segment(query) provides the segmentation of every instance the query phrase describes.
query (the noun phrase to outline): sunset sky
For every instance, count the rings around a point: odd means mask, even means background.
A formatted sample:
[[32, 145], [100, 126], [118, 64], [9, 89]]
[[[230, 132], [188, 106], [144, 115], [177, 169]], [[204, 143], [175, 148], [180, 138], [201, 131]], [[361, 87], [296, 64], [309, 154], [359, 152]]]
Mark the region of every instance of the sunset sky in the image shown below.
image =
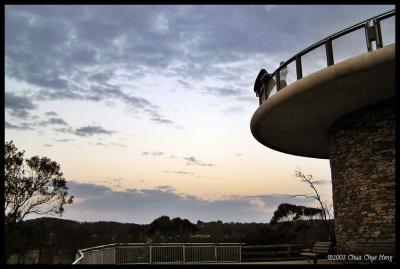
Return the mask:
[[[331, 172], [328, 160], [308, 158], [285, 154], [268, 148], [257, 142], [250, 132], [250, 120], [259, 103], [253, 91], [254, 81], [261, 67], [271, 72], [283, 61], [323, 38], [360, 21], [393, 9], [391, 5], [279, 6], [19, 6], [5, 6], [5, 141], [13, 140], [18, 148], [26, 151], [25, 157], [36, 155], [49, 157], [59, 163], [75, 200], [74, 204], [67, 207], [63, 218], [84, 221], [109, 220], [125, 222], [148, 223], [162, 215], [206, 221], [268, 222], [279, 204], [286, 202], [313, 206], [313, 201], [301, 198], [289, 199], [287, 195], [311, 193], [309, 188], [293, 176], [297, 167], [321, 181], [319, 187], [325, 200], [331, 202]], [[341, 53], [340, 48], [357, 47], [337, 43], [337, 56]], [[326, 59], [316, 58], [310, 61], [313, 65]]]

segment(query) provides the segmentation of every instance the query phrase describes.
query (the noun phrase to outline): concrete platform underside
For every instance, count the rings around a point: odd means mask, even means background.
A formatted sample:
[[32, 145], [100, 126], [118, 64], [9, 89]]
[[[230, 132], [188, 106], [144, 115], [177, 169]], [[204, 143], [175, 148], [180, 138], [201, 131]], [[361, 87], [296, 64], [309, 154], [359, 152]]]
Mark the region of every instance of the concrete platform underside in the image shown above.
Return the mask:
[[259, 142], [268, 147], [285, 153], [308, 157], [329, 159], [327, 132], [334, 122], [349, 113], [394, 97], [395, 93], [395, 44], [377, 50], [360, 55], [318, 71], [291, 84], [266, 100], [255, 112], [252, 118], [250, 126], [253, 135]]

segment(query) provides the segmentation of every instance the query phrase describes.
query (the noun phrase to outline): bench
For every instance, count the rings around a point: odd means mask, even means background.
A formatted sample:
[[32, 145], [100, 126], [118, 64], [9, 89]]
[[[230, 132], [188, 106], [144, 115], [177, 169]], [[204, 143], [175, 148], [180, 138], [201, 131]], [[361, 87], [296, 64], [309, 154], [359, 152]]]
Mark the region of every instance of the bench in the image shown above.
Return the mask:
[[306, 260], [313, 259], [315, 265], [316, 263], [317, 265], [317, 259], [319, 258], [326, 257], [330, 250], [332, 246], [332, 242], [315, 242], [312, 247], [311, 249], [306, 249], [301, 252], [300, 251], [300, 255], [304, 256], [308, 259]]

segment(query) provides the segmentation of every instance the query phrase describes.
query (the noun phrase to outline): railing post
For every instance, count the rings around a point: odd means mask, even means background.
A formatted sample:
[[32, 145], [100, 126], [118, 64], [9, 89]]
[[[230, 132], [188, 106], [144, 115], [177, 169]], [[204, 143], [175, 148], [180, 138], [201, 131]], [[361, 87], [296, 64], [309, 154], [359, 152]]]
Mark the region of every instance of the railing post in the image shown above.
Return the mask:
[[330, 66], [334, 64], [333, 50], [332, 47], [332, 41], [333, 40], [329, 39], [327, 40], [326, 40], [325, 44], [327, 60], [327, 66]]
[[296, 56], [296, 68], [297, 80], [301, 79], [303, 75], [302, 74], [302, 69], [301, 56], [297, 55], [299, 56]]
[[241, 257], [241, 251], [242, 247], [240, 242], [239, 247], [239, 260], [240, 264], [242, 260]]
[[366, 39], [367, 47], [368, 52], [372, 51], [372, 44], [371, 40], [373, 40], [374, 39], [372, 35], [373, 33], [370, 28], [369, 23], [370, 22], [366, 22], [364, 26], [365, 28], [365, 35]]
[[373, 23], [375, 30], [375, 34], [376, 48], [378, 49], [383, 47], [382, 36], [381, 30], [380, 21], [374, 18]]
[[214, 256], [216, 264], [218, 260], [217, 253], [217, 247], [215, 243], [214, 245]]
[[149, 263], [152, 264], [152, 247], [150, 244], [149, 249]]
[[280, 76], [280, 68], [277, 72], [276, 70], [275, 76], [276, 82], [277, 92], [281, 89]]
[[118, 247], [114, 246], [113, 253], [113, 264], [116, 264], [116, 254], [117, 250], [116, 252], [117, 248]]
[[186, 260], [185, 255], [185, 245], [184, 243], [182, 247], [183, 257], [183, 262], [184, 264]]

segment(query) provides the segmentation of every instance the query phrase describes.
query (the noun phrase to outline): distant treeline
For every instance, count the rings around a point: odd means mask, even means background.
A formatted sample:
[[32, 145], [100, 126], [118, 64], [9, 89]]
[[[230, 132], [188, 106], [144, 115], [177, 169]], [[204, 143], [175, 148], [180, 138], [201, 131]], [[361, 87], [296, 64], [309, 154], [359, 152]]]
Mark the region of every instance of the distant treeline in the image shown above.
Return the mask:
[[19, 232], [13, 250], [12, 262], [24, 263], [28, 262], [26, 256], [37, 256], [32, 259], [39, 263], [72, 263], [75, 259], [77, 250], [98, 245], [114, 243], [135, 242], [143, 243], [148, 242], [156, 243], [165, 242], [184, 242], [193, 243], [198, 242], [219, 243], [223, 242], [244, 243], [248, 245], [279, 244], [310, 244], [314, 241], [327, 241], [329, 236], [324, 223], [320, 220], [295, 220], [271, 224], [265, 223], [223, 223], [222, 221], [208, 222], [199, 221], [195, 224], [186, 219], [176, 218], [170, 218], [166, 215], [156, 219], [150, 224], [143, 225], [131, 223], [105, 222], [81, 222], [52, 218], [42, 218], [24, 221], [19, 228]]

